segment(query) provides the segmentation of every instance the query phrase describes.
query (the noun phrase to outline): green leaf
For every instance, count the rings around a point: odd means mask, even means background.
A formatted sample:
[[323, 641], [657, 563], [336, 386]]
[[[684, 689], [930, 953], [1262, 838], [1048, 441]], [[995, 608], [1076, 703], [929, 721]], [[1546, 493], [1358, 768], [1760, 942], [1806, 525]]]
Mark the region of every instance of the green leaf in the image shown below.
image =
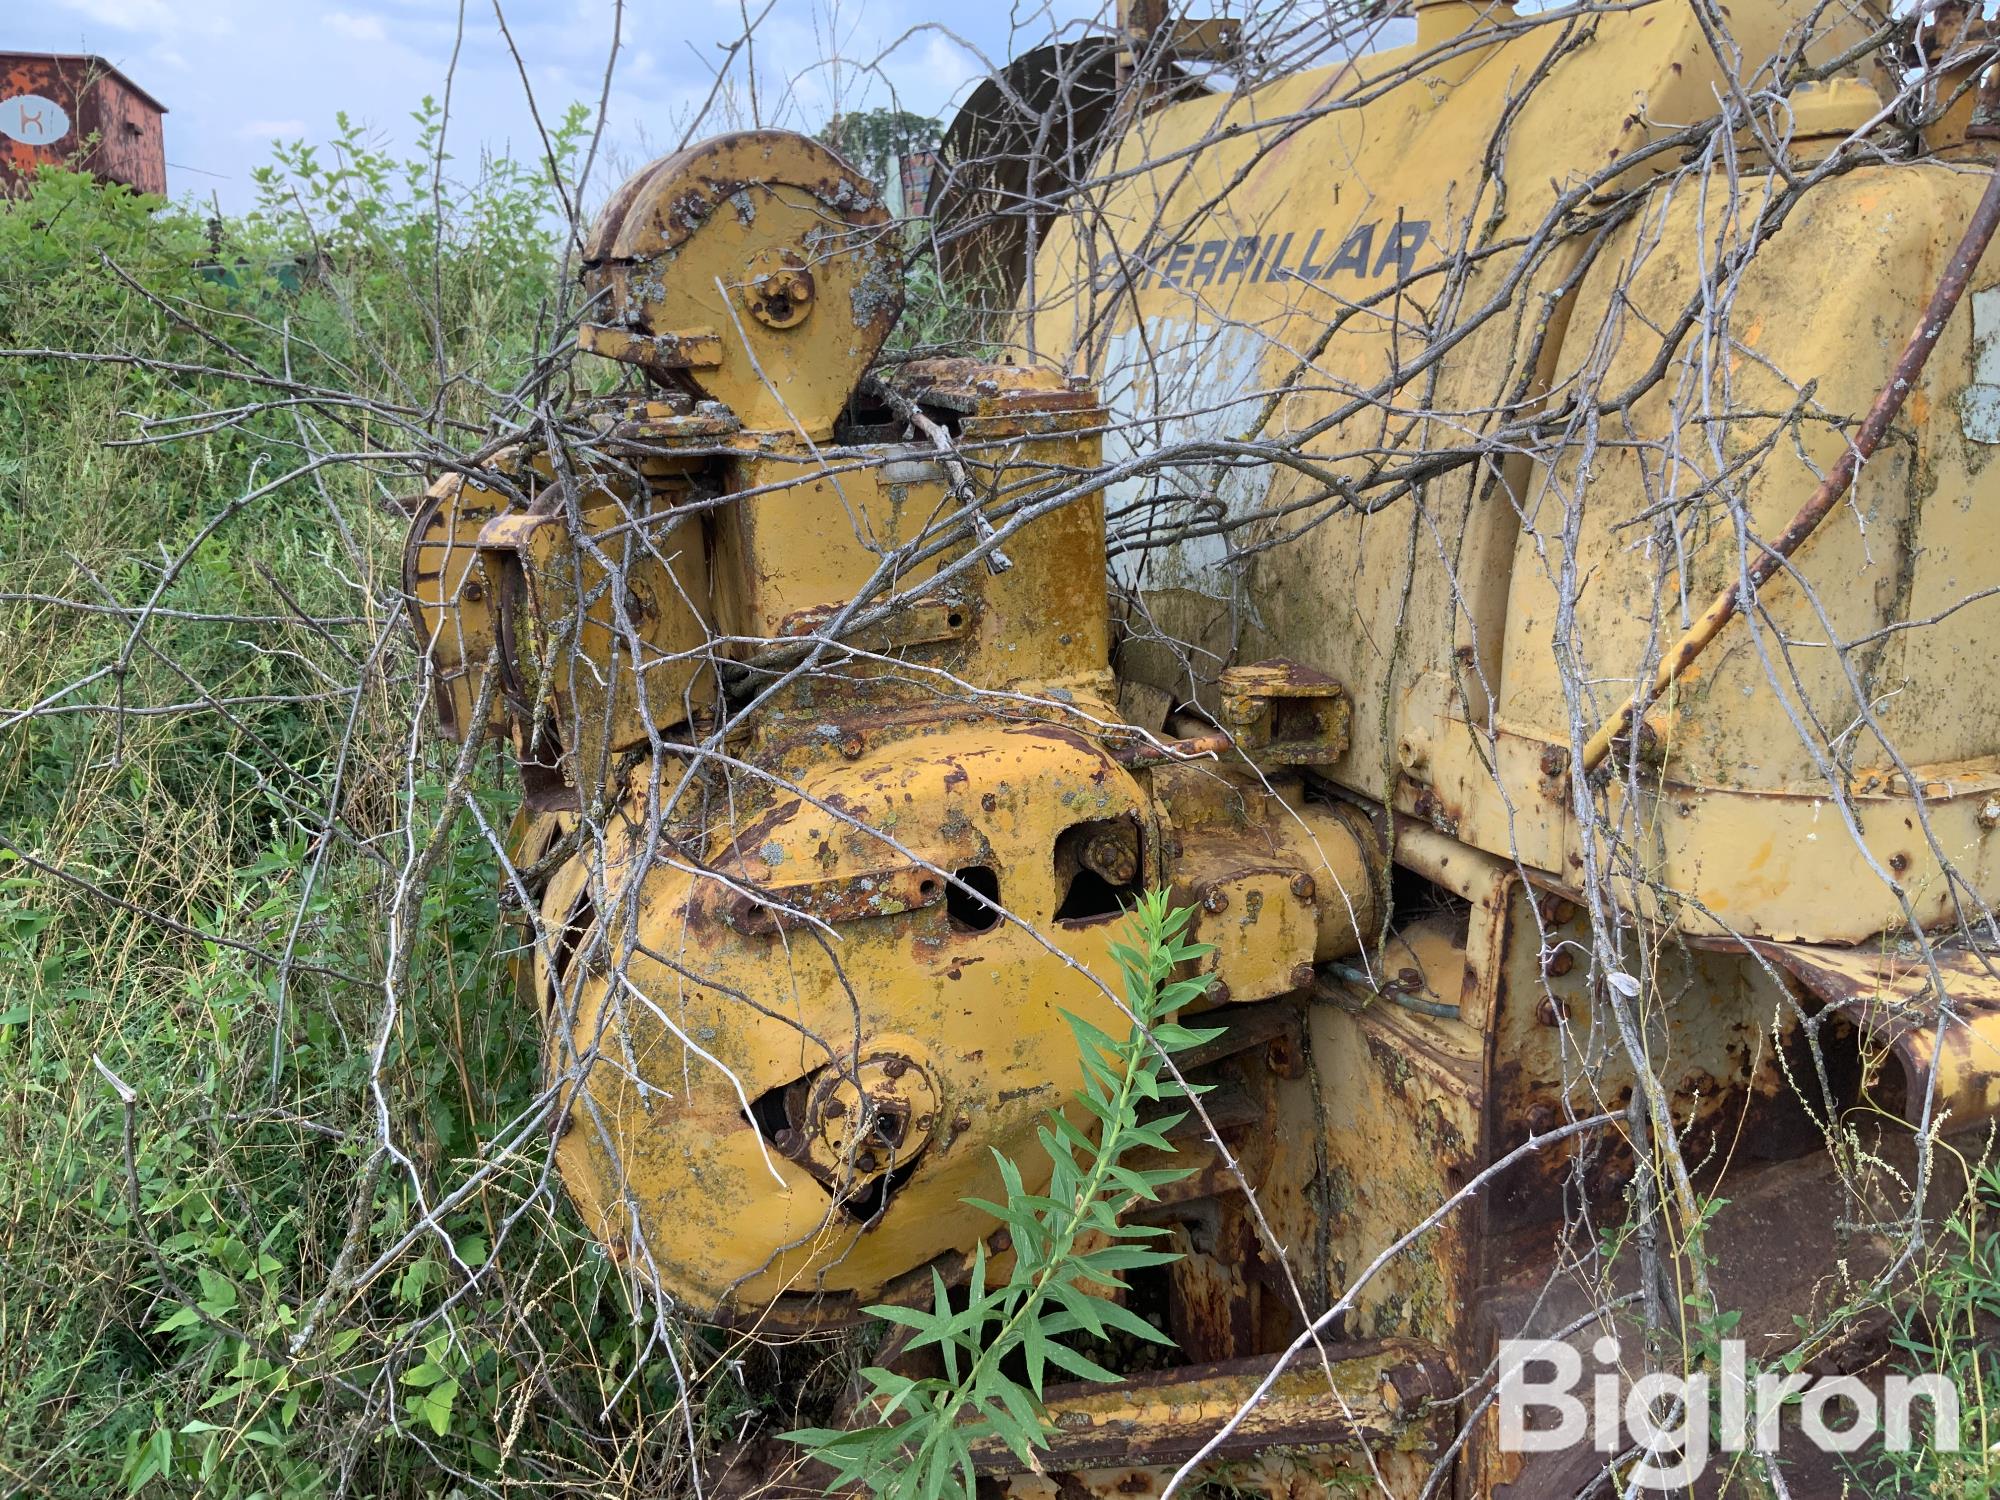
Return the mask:
[[449, 1379], [449, 1372], [431, 1361], [427, 1360], [402, 1374], [401, 1382], [409, 1386], [419, 1388], [434, 1386]]
[[1051, 1341], [1045, 1346], [1049, 1362], [1085, 1380], [1101, 1383], [1117, 1383], [1122, 1377], [1067, 1346]]
[[427, 1423], [435, 1435], [442, 1437], [449, 1432], [454, 1401], [460, 1386], [456, 1379], [447, 1378], [414, 1395], [405, 1398], [405, 1405], [412, 1415]]

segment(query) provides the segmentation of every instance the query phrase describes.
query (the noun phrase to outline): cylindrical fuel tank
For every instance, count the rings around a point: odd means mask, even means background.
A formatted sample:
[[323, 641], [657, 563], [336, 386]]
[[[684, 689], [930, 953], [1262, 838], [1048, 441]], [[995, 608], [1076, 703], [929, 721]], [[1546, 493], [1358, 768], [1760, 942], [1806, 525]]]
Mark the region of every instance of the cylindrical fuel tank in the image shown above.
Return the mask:
[[[1112, 570], [1145, 607], [1150, 629], [1122, 647], [1120, 671], [1204, 698], [1220, 663], [1284, 656], [1342, 681], [1355, 703], [1352, 747], [1329, 774], [1351, 789], [1568, 884], [1583, 884], [1570, 756], [1806, 498], [1885, 382], [1986, 182], [1985, 163], [1923, 160], [1804, 172], [1885, 108], [1873, 82], [1856, 76], [1800, 87], [1753, 132], [1702, 131], [1728, 84], [1692, 7], [1658, 6], [1552, 21], [1453, 3], [1420, 10], [1417, 44], [1239, 94], [1184, 100], [1138, 118], [1097, 168], [1107, 186], [1049, 234], [1023, 296], [1022, 342], [1098, 373], [1114, 422], [1107, 459], [1160, 459], [1110, 490]], [[1616, 781], [1605, 794], [1645, 862], [1619, 877], [1630, 904], [1699, 932], [1846, 942], [1953, 912], [1942, 863], [1998, 895], [1986, 824], [2000, 820], [2000, 687], [1982, 667], [2000, 640], [2000, 551], [1983, 522], [2000, 493], [1986, 466], [2000, 437], [2000, 255], [1983, 264], [1886, 442], [1844, 503], [1645, 723], [1637, 798]], [[1759, 3], [1731, 9], [1735, 47], [1753, 65], [1803, 36], [1804, 7]], [[1855, 37], [1822, 19], [1808, 52], [1830, 57]]]

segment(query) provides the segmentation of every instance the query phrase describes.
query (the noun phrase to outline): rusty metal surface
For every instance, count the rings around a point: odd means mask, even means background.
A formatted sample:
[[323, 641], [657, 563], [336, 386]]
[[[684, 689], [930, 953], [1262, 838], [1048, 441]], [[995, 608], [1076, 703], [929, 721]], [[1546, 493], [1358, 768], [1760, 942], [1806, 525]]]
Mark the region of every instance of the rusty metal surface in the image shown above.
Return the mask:
[[[1323, 1452], [1357, 1448], [1423, 1450], [1438, 1442], [1437, 1403], [1449, 1401], [1457, 1389], [1450, 1363], [1440, 1350], [1413, 1341], [1386, 1340], [1329, 1345], [1326, 1365], [1307, 1360], [1281, 1374], [1267, 1397], [1217, 1450], [1216, 1459], [1226, 1461], [1274, 1449]], [[1060, 1386], [1047, 1390], [1046, 1402], [1054, 1430], [1040, 1462], [1045, 1470], [1059, 1473], [1171, 1464], [1194, 1454], [1244, 1402], [1272, 1366], [1268, 1358], [1193, 1365], [1171, 1371], [1137, 1375], [1118, 1387]], [[974, 1452], [981, 1473], [1021, 1473], [1020, 1461], [996, 1445]]]
[[[517, 508], [516, 500], [499, 490], [452, 473], [434, 484], [419, 505], [406, 537], [403, 562], [403, 586], [416, 642], [425, 656], [433, 690], [433, 707], [445, 736], [463, 741], [478, 703], [483, 671], [499, 640], [494, 614], [498, 574], [488, 570], [477, 543], [482, 530], [493, 518]], [[499, 737], [505, 734], [509, 720], [504, 701], [496, 695], [484, 728]]]
[[1594, 732], [1580, 756], [1580, 770], [1590, 772], [1610, 753], [1614, 741], [1693, 664], [1731, 619], [1812, 535], [1854, 481], [1861, 466], [1876, 449], [1915, 386], [2000, 223], [2000, 166], [1996, 166], [1904, 347], [1852, 439], [1844, 443], [1831, 467], [1794, 516], [1758, 550], [1741, 577], [1727, 584], [1663, 658], [1651, 679]]
[[105, 60], [96, 56], [0, 52], [0, 193], [20, 191], [24, 177], [42, 166], [71, 166], [144, 193], [164, 195], [167, 189], [162, 120], [167, 108]]
[[[1426, 277], [1470, 229], [1458, 174], [1504, 119], [1521, 190], [1507, 197], [1507, 224], [1539, 223], [1564, 175], [1713, 109], [1715, 59], [1687, 14], [1650, 11], [1606, 21], [1519, 111], [1506, 79], [1527, 76], [1548, 56], [1554, 34], [1450, 3], [1422, 8], [1418, 28], [1453, 53], [1426, 69], [1407, 49], [1273, 81], [1229, 107], [1173, 105], [1149, 115], [1105, 167], [1100, 213], [1049, 225], [1023, 344], [1068, 352], [1119, 391], [1119, 416], [1233, 409], [1246, 420], [1258, 393], [1281, 389], [1266, 430], [1307, 431], [1348, 394], [1388, 380], [1396, 334], [1363, 318], [1324, 342], [1329, 308]], [[1333, 507], [1281, 549], [1260, 541], [1326, 477], [1216, 471], [1213, 500], [1257, 544], [1238, 573], [1217, 570], [1209, 526], [1196, 542], [1144, 552], [1147, 627], [1224, 660], [1283, 656], [1341, 680], [1357, 705], [1339, 784], [1562, 881], [1582, 859], [1558, 781], [1568, 762], [1568, 699], [1553, 653], [1558, 569], [1539, 550], [1551, 507], [1581, 499], [1577, 576], [1610, 581], [1580, 601], [1584, 672], [1621, 697], [1644, 667], [1650, 585], [1628, 543], [1636, 515], [1690, 482], [1666, 455], [1704, 451], [1707, 414], [1684, 419], [1663, 391], [1633, 405], [1626, 432], [1587, 469], [1581, 444], [1554, 445], [1491, 476], [1506, 494], [1479, 493], [1470, 471], [1426, 487], [1426, 513], [1440, 530], [1412, 556], [1405, 535], [1360, 512]], [[1830, 820], [1827, 787], [1742, 623], [1649, 717], [1660, 745], [1635, 805], [1614, 787], [1609, 811], [1650, 852], [1646, 879], [1622, 896], [1647, 915], [1699, 932], [1856, 943], [1899, 923], [1907, 897], [1929, 924], [1952, 919], [1951, 886], [1924, 840], [1908, 835], [1915, 794], [1887, 764], [1856, 764], [1866, 858]], [[2000, 896], [1985, 798], [2000, 787], [2000, 680], [1963, 664], [1990, 650], [1995, 606], [1956, 607], [2000, 575], [1985, 503], [1925, 504], [1926, 496], [1985, 496], [1995, 483], [1989, 453], [1959, 418], [1978, 414], [1981, 348], [1962, 305], [1912, 388], [1910, 444], [1884, 443], [1852, 491], [1861, 528], [1820, 527], [1794, 557], [1827, 617], [1785, 579], [1773, 579], [1767, 628], [1795, 640], [1884, 638], [1882, 731], [1947, 804], [1931, 810], [1942, 848], [1984, 895]], [[1884, 386], [1985, 185], [1942, 162], [1869, 167], [1827, 179], [1804, 197], [1734, 294], [1742, 357], [1704, 375], [1671, 348], [1689, 380], [1730, 381], [1688, 410], [1730, 409], [1732, 453], [1775, 452], [1745, 475], [1745, 523], [1778, 536]], [[1697, 295], [1702, 192], [1662, 193], [1586, 270], [1556, 252], [1517, 290], [1556, 299], [1545, 342], [1524, 347], [1506, 319], [1457, 343], [1425, 399], [1440, 411], [1486, 411], [1489, 372], [1510, 367], [1564, 390], [1605, 348], [1607, 388], [1621, 389], [1663, 355], [1657, 332]], [[1797, 662], [1805, 717], [1835, 723], [1852, 714], [1853, 692], [1832, 652]], [[1801, 91], [1802, 132], [1816, 140], [1867, 119], [1869, 84]], [[1738, 570], [1733, 542], [1704, 532], [1673, 588], [1697, 601]], [[1365, 415], [1311, 445], [1313, 457], [1358, 480], [1376, 459]], [[1261, 141], [1255, 122], [1323, 109], [1404, 69], [1410, 77], [1360, 111], [1326, 110], [1291, 138]], [[1745, 7], [1731, 23], [1745, 55], [1777, 48], [1796, 13], [1780, 4]], [[1338, 189], [1355, 173], [1397, 186], [1398, 203], [1332, 212]], [[1444, 419], [1406, 428], [1408, 451], [1443, 452], [1473, 439]], [[1163, 689], [1175, 687], [1173, 650], [1127, 652], [1130, 668]], [[1809, 379], [1818, 411], [1793, 444], [1778, 425]], [[1970, 273], [1968, 303], [1995, 296], [1993, 255]], [[1474, 301], [1514, 264], [1474, 270]], [[1149, 480], [1114, 488], [1113, 508], [1132, 504]], [[1814, 41], [1834, 49], [1854, 38], [1835, 25]], [[1868, 537], [1904, 535], [1906, 545], [1871, 547]]]
[[[1131, 897], [1159, 885], [1193, 908], [1210, 987], [1196, 1009], [1225, 1033], [1184, 1058], [1205, 1109], [1170, 1132], [1185, 1178], [1138, 1212], [1185, 1255], [1143, 1286], [1183, 1363], [1109, 1390], [1055, 1392], [1056, 1447], [1040, 1474], [988, 1464], [1012, 1494], [1145, 1493], [1235, 1410], [1270, 1358], [1380, 1253], [1506, 1151], [1574, 1115], [1620, 1108], [1635, 1081], [1594, 984], [1565, 779], [1567, 743], [1539, 698], [1555, 681], [1506, 517], [1468, 511], [1444, 547], [1466, 571], [1467, 595], [1392, 568], [1408, 541], [1326, 525], [1264, 575], [1267, 634], [1202, 690], [1208, 722], [1113, 679], [1104, 494], [1084, 493], [1006, 536], [1007, 567], [958, 566], [976, 536], [1100, 461], [1106, 422], [1095, 393], [1040, 365], [923, 360], [859, 386], [886, 323], [820, 345], [858, 267], [851, 242], [795, 257], [805, 220], [880, 223], [846, 171], [780, 136], [731, 137], [654, 165], [622, 191], [593, 241], [593, 274], [623, 310], [586, 339], [646, 364], [662, 386], [652, 401], [589, 414], [638, 472], [555, 505], [544, 455], [508, 454], [488, 490], [456, 476], [435, 486], [413, 525], [406, 576], [442, 706], [461, 727], [483, 662], [498, 659], [530, 809], [604, 801], [603, 842], [560, 848], [571, 813], [523, 817], [519, 852], [552, 863], [540, 906], [554, 949], [522, 965], [546, 1024], [548, 1070], [570, 1082], [557, 1166], [591, 1233], [697, 1315], [788, 1330], [831, 1327], [959, 1278], [995, 1226], [964, 1200], [999, 1193], [998, 1150], [1038, 1189], [1036, 1127], [1081, 1076], [1065, 1010], [1119, 1032], [1110, 948]], [[1962, 1119], [2000, 1113], [2000, 989], [1973, 954], [1950, 960], [1951, 1024], [1925, 1020], [1921, 968], [1902, 952], [1661, 944], [1668, 923], [1788, 938], [1881, 918], [1859, 856], [1820, 839], [1825, 800], [1797, 778], [1715, 775], [1711, 751], [1663, 721], [1654, 776], [1633, 812], [1658, 866], [1612, 892], [1643, 919], [1616, 957], [1655, 986], [1670, 1117], [1694, 1166], [1796, 1154], [1820, 1139], [1796, 1097], [1807, 992], [1851, 1014], [1864, 1040], [1918, 1081], [1935, 1061], [1941, 1101]], [[1226, 1450], [1255, 1484], [1338, 1488], [1373, 1450], [1397, 1495], [1417, 1489], [1457, 1396], [1449, 1372], [1484, 1369], [1504, 1292], [1549, 1269], [1559, 1229], [1579, 1212], [1615, 1215], [1634, 1166], [1611, 1130], [1519, 1165], [1384, 1270], [1353, 1302], [1330, 1388], [1316, 1360], [1287, 1373]], [[1902, 784], [1863, 769], [1853, 788], [1870, 846], [1920, 890], [1927, 870], [1906, 809], [1921, 789], [1942, 846], [1988, 874], [1986, 836], [2000, 819], [2000, 765], [1976, 756]], [[1698, 42], [1681, 20], [1645, 41], [1608, 15], [1602, 57], [1679, 108], [1712, 77], [1661, 73]], [[652, 790], [711, 726], [727, 748], [713, 798], [659, 826]], [[830, 463], [817, 439], [856, 390], [912, 424], [869, 428]], [[738, 722], [718, 684], [776, 682], [812, 643], [817, 661]], [[1480, 76], [1456, 133], [1488, 126], [1507, 100], [1501, 68]], [[962, 516], [951, 540], [883, 584], [882, 558], [941, 527]], [[1859, 1062], [1817, 1104], [1836, 1114], [1870, 1099]], [[1881, 189], [1899, 224], [1938, 229], [1919, 192]], [[1424, 35], [1455, 35], [1474, 6], [1424, 6]], [[1493, 703], [1473, 702], [1466, 667], [1505, 664]], [[1360, 644], [1401, 630], [1412, 654], [1394, 670]], [[1578, 542], [1613, 567], [1612, 507]], [[788, 373], [766, 385], [732, 363], [745, 347]], [[1939, 536], [1987, 557], [1969, 522], [1938, 519]], [[1467, 1450], [1466, 1473], [1493, 1478], [1490, 1434]], [[1354, 581], [1350, 610], [1298, 575]], [[957, 445], [950, 462], [915, 433], [927, 420]], [[1351, 384], [1380, 350], [1332, 356]], [[1660, 894], [1693, 873], [1703, 910]], [[1471, 79], [1472, 46], [1440, 78]], [[1749, 712], [1736, 749], [1772, 725]]]
[[1327, 766], [1337, 763], [1348, 751], [1352, 710], [1344, 689], [1327, 674], [1291, 661], [1278, 659], [1224, 668], [1217, 681], [1221, 720], [1231, 728], [1240, 753], [1261, 764], [1292, 766]]
[[2000, 961], [1994, 954], [1965, 946], [1932, 946], [1928, 952], [1906, 941], [1842, 949], [1804, 945], [1758, 944], [1756, 950], [1801, 980], [1814, 995], [1853, 1018], [1866, 1037], [1873, 1067], [1892, 1062], [1884, 1097], [1912, 1124], [1922, 1123], [1928, 1107], [1933, 1118], [1948, 1118], [1954, 1130], [1981, 1124], [2000, 1116]]
[[714, 398], [749, 428], [824, 437], [895, 323], [904, 302], [901, 255], [876, 189], [819, 142], [788, 132], [762, 129], [720, 136], [659, 159], [631, 177], [606, 205], [585, 246], [584, 283], [600, 300], [600, 325], [584, 332], [584, 347], [638, 365], [656, 380]]

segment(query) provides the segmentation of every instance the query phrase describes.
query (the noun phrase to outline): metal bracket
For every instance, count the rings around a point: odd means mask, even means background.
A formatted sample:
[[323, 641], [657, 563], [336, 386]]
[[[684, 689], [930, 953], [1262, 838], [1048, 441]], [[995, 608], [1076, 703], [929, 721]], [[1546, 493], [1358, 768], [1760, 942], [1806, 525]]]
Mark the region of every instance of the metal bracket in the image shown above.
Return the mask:
[[1263, 765], [1330, 765], [1344, 756], [1350, 741], [1351, 705], [1341, 685], [1325, 674], [1282, 658], [1227, 668], [1220, 674], [1221, 717], [1235, 738], [1238, 751], [1255, 763]]

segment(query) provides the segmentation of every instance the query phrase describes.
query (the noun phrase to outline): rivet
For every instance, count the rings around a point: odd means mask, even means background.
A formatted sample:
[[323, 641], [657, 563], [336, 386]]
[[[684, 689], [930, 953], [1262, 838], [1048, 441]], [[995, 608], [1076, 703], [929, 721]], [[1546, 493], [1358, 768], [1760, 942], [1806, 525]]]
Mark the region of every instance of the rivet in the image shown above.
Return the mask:
[[1219, 886], [1210, 886], [1204, 893], [1202, 904], [1205, 911], [1211, 914], [1221, 914], [1227, 910], [1229, 903], [1228, 893]]
[[1538, 1004], [1536, 1014], [1541, 1025], [1558, 1028], [1566, 1019], [1566, 1007], [1554, 997], [1545, 995]]
[[1301, 962], [1293, 968], [1291, 975], [1291, 985], [1293, 989], [1303, 989], [1313, 985], [1316, 976], [1314, 966], [1309, 962]]
[[1291, 892], [1302, 901], [1312, 901], [1316, 894], [1316, 883], [1310, 874], [1300, 873], [1293, 878], [1290, 885]]

